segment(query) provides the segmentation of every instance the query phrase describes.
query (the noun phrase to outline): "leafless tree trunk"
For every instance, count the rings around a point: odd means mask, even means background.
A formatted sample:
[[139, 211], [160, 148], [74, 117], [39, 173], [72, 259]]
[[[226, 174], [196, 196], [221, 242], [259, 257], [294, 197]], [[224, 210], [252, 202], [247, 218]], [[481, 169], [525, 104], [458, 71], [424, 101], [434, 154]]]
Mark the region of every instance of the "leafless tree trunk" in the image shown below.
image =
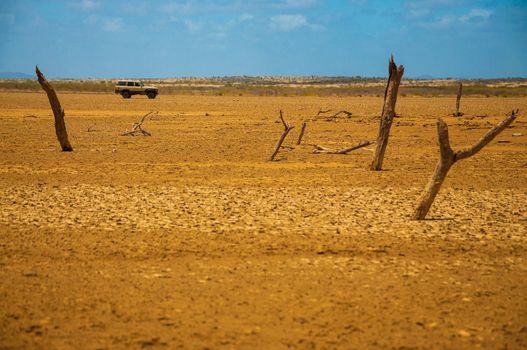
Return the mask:
[[297, 145], [300, 145], [305, 132], [305, 130], [307, 126], [307, 121], [304, 121], [302, 124], [300, 133], [297, 141]]
[[459, 84], [456, 101], [456, 112], [454, 116], [458, 117], [463, 115], [463, 113], [460, 113], [460, 103], [462, 92], [462, 82], [459, 82]]
[[389, 62], [389, 76], [385, 92], [384, 101], [379, 132], [376, 144], [377, 144], [373, 160], [369, 169], [378, 171], [382, 169], [382, 166], [385, 152], [387, 147], [390, 129], [395, 115], [395, 108], [399, 86], [404, 72], [404, 67], [401, 65], [397, 68], [392, 55]]
[[63, 151], [67, 152], [74, 151], [69, 141], [65, 123], [64, 118], [64, 111], [59, 102], [57, 95], [55, 91], [51, 85], [46, 79], [42, 73], [37, 66], [36, 69], [36, 73], [38, 81], [46, 93], [48, 97], [54, 115], [55, 125], [55, 129], [57, 137]]
[[414, 219], [421, 220], [425, 218], [450, 169], [455, 162], [472, 156], [478, 152], [516, 119], [519, 110], [513, 111], [509, 116], [497, 125], [481, 138], [476, 144], [471, 147], [457, 151], [451, 149], [449, 138], [447, 125], [440, 117], [437, 122], [437, 128], [440, 153], [440, 158], [433, 174], [425, 188], [414, 214]]
[[274, 151], [270, 159], [272, 162], [278, 153], [281, 147], [281, 146], [285, 139], [288, 134], [294, 127], [286, 122], [283, 118], [282, 112], [280, 109], [280, 118], [284, 126], [284, 130], [280, 138], [277, 143]]

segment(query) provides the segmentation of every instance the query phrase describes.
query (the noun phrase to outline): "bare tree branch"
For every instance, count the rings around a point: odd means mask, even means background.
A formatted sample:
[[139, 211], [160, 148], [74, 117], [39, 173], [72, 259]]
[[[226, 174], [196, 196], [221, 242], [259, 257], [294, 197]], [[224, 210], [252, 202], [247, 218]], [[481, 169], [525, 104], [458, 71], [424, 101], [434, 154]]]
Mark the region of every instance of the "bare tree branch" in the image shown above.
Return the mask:
[[425, 218], [449, 171], [453, 164], [458, 161], [472, 156], [478, 152], [516, 119], [519, 110], [514, 111], [504, 120], [497, 125], [485, 135], [472, 147], [455, 152], [451, 149], [449, 138], [447, 125], [440, 117], [437, 122], [438, 136], [440, 151], [440, 158], [436, 166], [435, 170], [426, 186], [424, 191], [419, 200], [419, 203], [414, 213], [415, 220], [421, 220]]
[[500, 133], [512, 123], [516, 119], [519, 109], [515, 111], [513, 110], [509, 116], [497, 125], [492, 129], [487, 132], [476, 144], [469, 148], [463, 149], [457, 152], [456, 151], [455, 161], [470, 157], [478, 152], [486, 145], [490, 142]]
[[284, 126], [284, 130], [275, 147], [275, 149], [273, 153], [270, 158], [270, 161], [273, 161], [275, 157], [278, 153], [281, 147], [281, 146], [289, 132], [294, 128], [294, 126], [289, 124], [284, 120], [283, 115], [281, 109], [280, 112], [280, 118]]

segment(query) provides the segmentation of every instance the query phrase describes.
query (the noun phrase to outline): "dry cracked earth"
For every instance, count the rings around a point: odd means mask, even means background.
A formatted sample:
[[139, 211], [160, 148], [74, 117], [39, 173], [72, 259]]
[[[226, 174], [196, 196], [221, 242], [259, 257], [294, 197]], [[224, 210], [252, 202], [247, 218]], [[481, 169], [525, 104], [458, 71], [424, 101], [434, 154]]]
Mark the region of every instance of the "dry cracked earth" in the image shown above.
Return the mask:
[[[383, 172], [368, 171], [373, 146], [344, 155], [312, 154], [314, 144], [337, 148], [376, 138], [381, 97], [328, 97], [160, 96], [155, 100], [138, 97], [126, 100], [108, 94], [60, 94], [74, 153], [61, 153], [53, 131], [53, 118], [45, 94], [0, 91], [0, 349], [496, 349], [525, 349], [527, 345], [527, 122], [521, 112], [527, 110], [526, 98], [476, 97], [462, 99], [463, 118], [448, 117], [455, 103], [452, 97], [400, 97]], [[454, 149], [471, 145], [514, 108], [520, 108], [520, 118], [478, 154], [454, 165], [426, 220], [411, 220], [415, 204], [437, 161], [435, 119], [442, 116], [449, 124]], [[352, 117], [329, 121], [320, 118], [309, 122], [302, 145], [295, 144], [301, 122], [314, 116], [320, 108], [352, 111]], [[283, 128], [277, 118], [280, 108], [294, 128], [275, 162], [267, 161]], [[119, 136], [148, 111], [160, 112], [143, 125], [153, 136]]]

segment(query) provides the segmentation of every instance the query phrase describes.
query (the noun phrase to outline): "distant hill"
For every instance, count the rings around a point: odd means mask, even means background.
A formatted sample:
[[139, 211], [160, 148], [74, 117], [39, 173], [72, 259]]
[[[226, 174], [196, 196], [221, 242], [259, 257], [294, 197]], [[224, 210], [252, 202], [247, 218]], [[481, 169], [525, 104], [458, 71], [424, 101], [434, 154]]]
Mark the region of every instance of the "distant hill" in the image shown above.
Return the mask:
[[19, 72], [0, 72], [0, 79], [35, 79], [37, 78], [33, 75], [23, 73]]

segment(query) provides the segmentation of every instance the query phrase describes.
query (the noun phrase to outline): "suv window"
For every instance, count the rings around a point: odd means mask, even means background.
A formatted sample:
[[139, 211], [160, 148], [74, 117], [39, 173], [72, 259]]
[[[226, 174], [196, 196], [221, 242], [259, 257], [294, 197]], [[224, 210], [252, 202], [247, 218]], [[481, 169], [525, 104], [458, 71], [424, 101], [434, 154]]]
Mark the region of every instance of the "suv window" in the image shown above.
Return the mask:
[[122, 81], [120, 81], [116, 84], [119, 86], [125, 86], [126, 84], [126, 82]]
[[135, 86], [140, 86], [142, 85], [138, 82], [135, 82]]
[[127, 86], [134, 86], [134, 82], [129, 82], [128, 81]]

